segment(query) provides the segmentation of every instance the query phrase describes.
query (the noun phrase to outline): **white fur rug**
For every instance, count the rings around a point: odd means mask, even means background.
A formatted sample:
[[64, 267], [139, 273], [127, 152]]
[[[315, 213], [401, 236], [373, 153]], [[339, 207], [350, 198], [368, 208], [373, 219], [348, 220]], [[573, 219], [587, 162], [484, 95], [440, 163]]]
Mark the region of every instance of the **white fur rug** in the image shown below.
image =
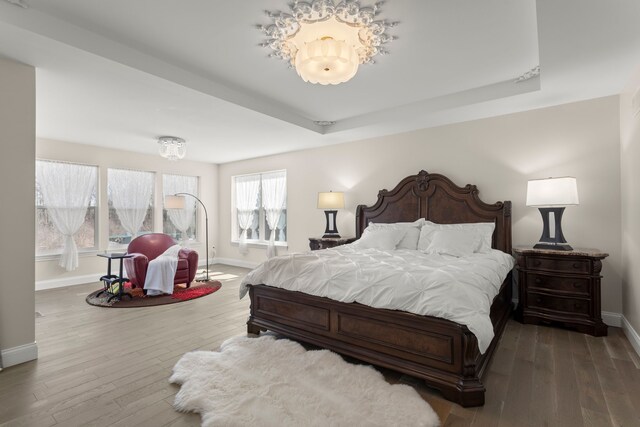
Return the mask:
[[439, 419], [433, 410], [414, 389], [406, 385], [390, 385], [384, 380], [383, 375], [371, 367], [347, 363], [338, 355], [327, 350], [306, 351], [299, 343], [266, 335], [258, 338], [234, 337], [224, 342], [218, 352], [198, 351], [185, 354], [174, 367], [170, 382], [182, 385], [176, 397], [174, 407], [181, 411], [192, 411], [201, 414], [203, 426], [425, 426], [439, 426]]

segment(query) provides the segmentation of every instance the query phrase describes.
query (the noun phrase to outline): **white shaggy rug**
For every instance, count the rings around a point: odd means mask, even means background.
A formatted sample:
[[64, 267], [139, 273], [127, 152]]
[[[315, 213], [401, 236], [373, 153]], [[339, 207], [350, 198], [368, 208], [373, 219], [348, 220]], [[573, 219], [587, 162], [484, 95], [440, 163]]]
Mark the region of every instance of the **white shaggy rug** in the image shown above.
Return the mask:
[[174, 367], [170, 382], [183, 385], [176, 396], [174, 407], [180, 411], [190, 411], [202, 414], [202, 426], [429, 426], [439, 426], [439, 419], [431, 407], [409, 385], [388, 385], [381, 373], [369, 366], [346, 363], [339, 355], [327, 350], [307, 351], [299, 343], [266, 335], [258, 338], [234, 337], [224, 342], [218, 352], [198, 351], [185, 354]]

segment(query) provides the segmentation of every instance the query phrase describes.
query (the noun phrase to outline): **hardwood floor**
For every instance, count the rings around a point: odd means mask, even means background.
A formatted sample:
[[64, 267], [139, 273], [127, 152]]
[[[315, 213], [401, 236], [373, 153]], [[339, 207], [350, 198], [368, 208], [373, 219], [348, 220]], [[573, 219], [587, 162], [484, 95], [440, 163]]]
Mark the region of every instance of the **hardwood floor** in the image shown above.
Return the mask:
[[[131, 309], [111, 309], [88, 306], [84, 301], [85, 296], [100, 285], [93, 284], [36, 292], [36, 309], [42, 316], [36, 319], [36, 333], [40, 356], [36, 361], [5, 369], [0, 374], [0, 426], [200, 426], [199, 415], [177, 413], [171, 406], [178, 387], [167, 383], [172, 367], [185, 352], [197, 349], [215, 350], [226, 338], [246, 332], [245, 322], [248, 314], [248, 298], [238, 301], [238, 284], [247, 270], [215, 264], [216, 278], [224, 283], [222, 289], [212, 295], [192, 301], [172, 305]], [[411, 384], [438, 413], [444, 426], [640, 426], [640, 360], [619, 328], [610, 328], [609, 337], [597, 338], [560, 329], [525, 325], [510, 320], [485, 380], [487, 394], [485, 407], [466, 409], [445, 400], [417, 379], [386, 370], [381, 370], [389, 382]]]

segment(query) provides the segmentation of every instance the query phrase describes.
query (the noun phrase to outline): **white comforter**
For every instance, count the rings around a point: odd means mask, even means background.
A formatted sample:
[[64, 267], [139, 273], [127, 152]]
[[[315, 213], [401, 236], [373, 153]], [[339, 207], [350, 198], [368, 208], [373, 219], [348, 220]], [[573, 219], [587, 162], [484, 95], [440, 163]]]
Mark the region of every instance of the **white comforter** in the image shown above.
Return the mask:
[[489, 316], [491, 304], [505, 278], [514, 265], [514, 258], [498, 250], [462, 258], [440, 255], [425, 254], [414, 250], [383, 251], [375, 249], [359, 249], [353, 245], [345, 245], [336, 248], [302, 253], [295, 253], [269, 259], [248, 274], [241, 283], [240, 292], [241, 299], [248, 292], [247, 284], [261, 284], [328, 298], [343, 302], [356, 302], [373, 307], [405, 311], [421, 315], [428, 315], [447, 319], [467, 326], [477, 336], [480, 352], [485, 353], [494, 335], [492, 323]]

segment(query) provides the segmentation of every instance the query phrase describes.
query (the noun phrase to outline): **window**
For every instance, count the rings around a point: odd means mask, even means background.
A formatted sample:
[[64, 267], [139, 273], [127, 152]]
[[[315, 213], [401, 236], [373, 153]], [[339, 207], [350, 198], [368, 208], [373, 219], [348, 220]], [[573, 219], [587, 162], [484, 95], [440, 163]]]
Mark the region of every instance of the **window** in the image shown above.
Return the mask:
[[239, 241], [244, 232], [247, 241], [255, 243], [267, 243], [273, 235], [275, 242], [286, 243], [287, 239], [286, 179], [286, 171], [276, 171], [256, 174], [238, 176], [232, 177], [232, 185], [233, 217], [234, 225], [232, 229], [232, 240]]
[[[163, 232], [173, 237], [177, 240], [197, 240], [197, 202], [193, 197], [185, 196], [185, 209], [163, 209]], [[198, 177], [181, 175], [168, 175], [163, 175], [163, 196], [172, 195], [179, 193], [187, 193], [199, 197], [198, 192]]]
[[[61, 226], [72, 231], [79, 225], [74, 235], [74, 240], [79, 250], [97, 250], [97, 204], [97, 167], [77, 164], [37, 160], [36, 165], [37, 170], [35, 199], [36, 211], [36, 255], [51, 255], [63, 253], [64, 244], [64, 235], [60, 230]], [[77, 179], [81, 176], [86, 177], [88, 181]], [[51, 210], [46, 209], [48, 205]]]
[[128, 244], [134, 236], [153, 231], [153, 193], [155, 182], [155, 174], [151, 172], [119, 169], [108, 169], [108, 183], [107, 187], [109, 215], [109, 245], [121, 245]]

